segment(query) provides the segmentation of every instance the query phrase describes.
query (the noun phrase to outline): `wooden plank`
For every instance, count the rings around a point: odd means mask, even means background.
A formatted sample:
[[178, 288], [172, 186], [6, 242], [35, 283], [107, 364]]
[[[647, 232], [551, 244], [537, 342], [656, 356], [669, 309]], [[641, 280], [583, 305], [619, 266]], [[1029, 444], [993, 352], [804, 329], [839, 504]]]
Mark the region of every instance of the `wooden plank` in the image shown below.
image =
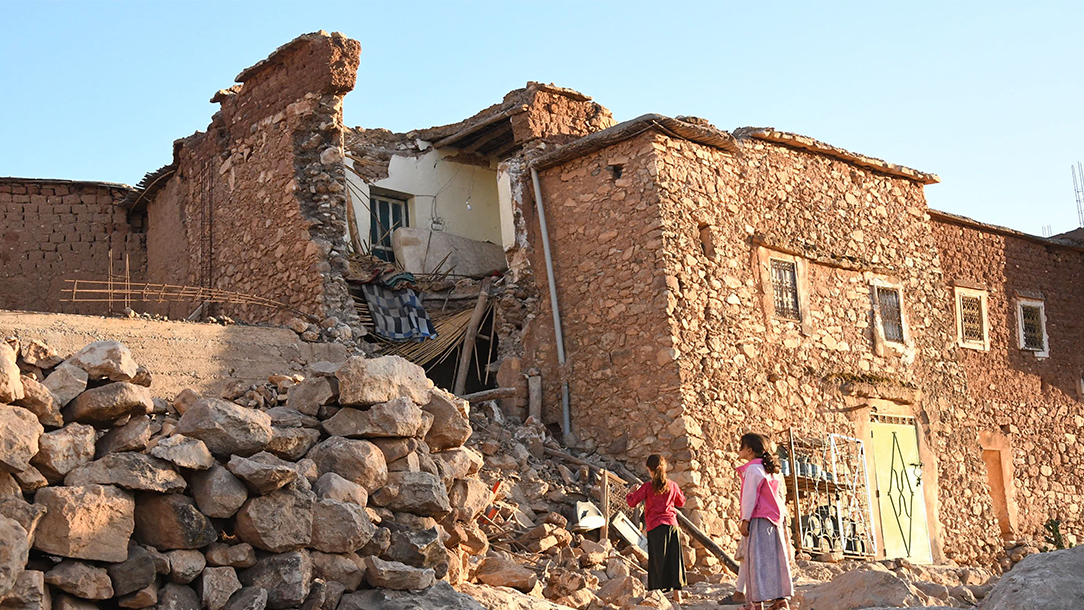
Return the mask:
[[483, 317], [485, 313], [490, 289], [492, 282], [492, 278], [486, 278], [482, 283], [477, 302], [467, 327], [460, 356], [458, 369], [453, 391], [457, 395], [462, 395], [465, 389], [469, 366], [475, 345], [475, 340]]
[[542, 381], [541, 376], [536, 375], [528, 376], [528, 395], [529, 399], [528, 410], [528, 415], [540, 421], [542, 420]]
[[600, 535], [600, 541], [606, 541], [609, 537], [610, 503], [610, 481], [607, 470], [601, 470], [601, 493], [600, 504], [601, 502], [604, 521]]
[[465, 395], [459, 397], [471, 403], [475, 403], [498, 399], [515, 397], [516, 388], [512, 387], [502, 387], [482, 391]]

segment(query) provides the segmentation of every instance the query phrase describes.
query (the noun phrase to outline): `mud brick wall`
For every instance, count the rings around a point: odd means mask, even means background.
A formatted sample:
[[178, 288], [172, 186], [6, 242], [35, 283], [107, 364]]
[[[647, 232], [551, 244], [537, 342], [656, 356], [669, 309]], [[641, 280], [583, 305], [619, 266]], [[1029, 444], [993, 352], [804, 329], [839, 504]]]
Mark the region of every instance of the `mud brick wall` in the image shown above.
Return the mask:
[[524, 103], [527, 107], [527, 111], [510, 117], [516, 142], [526, 142], [545, 138], [551, 145], [562, 144], [607, 128], [617, 124], [610, 111], [586, 96], [570, 90], [529, 82], [525, 95]]
[[3, 228], [0, 250], [0, 309], [101, 315], [107, 313], [107, 303], [80, 303], [64, 302], [67, 279], [106, 280], [109, 272], [109, 251], [113, 249], [113, 271], [123, 277], [127, 255], [132, 281], [142, 281], [145, 276], [146, 251], [143, 221], [137, 216], [130, 218], [124, 209], [115, 204], [131, 190], [124, 185], [103, 183], [12, 178], [0, 178], [0, 212]]
[[[178, 142], [175, 153], [176, 173], [149, 205], [149, 281], [208, 287], [254, 295], [282, 302], [321, 321], [331, 316], [347, 324], [358, 321], [342, 275], [346, 270], [346, 208], [343, 157], [342, 97], [353, 87], [361, 45], [341, 35], [320, 33], [301, 36], [237, 77], [242, 84], [214, 96], [223, 105], [206, 131]], [[243, 305], [216, 305], [212, 311], [247, 322], [282, 322], [296, 314], [269, 308]], [[187, 303], [166, 306], [172, 315], [188, 315], [197, 304]]]
[[[1084, 443], [1084, 407], [1081, 403], [1081, 377], [1084, 370], [1084, 323], [1079, 314], [1084, 298], [1084, 251], [936, 216], [931, 227], [942, 262], [945, 282], [986, 288], [990, 351], [959, 349], [959, 362], [967, 372], [976, 409], [967, 419], [967, 426], [976, 432], [1001, 432], [1007, 439], [1013, 465], [1013, 484], [1018, 510], [1018, 534], [1044, 539], [1043, 524], [1049, 519], [1062, 519], [1062, 532], [1084, 537]], [[1019, 349], [1015, 299], [1019, 291], [1044, 296], [1050, 357], [1041, 360], [1033, 353]]]

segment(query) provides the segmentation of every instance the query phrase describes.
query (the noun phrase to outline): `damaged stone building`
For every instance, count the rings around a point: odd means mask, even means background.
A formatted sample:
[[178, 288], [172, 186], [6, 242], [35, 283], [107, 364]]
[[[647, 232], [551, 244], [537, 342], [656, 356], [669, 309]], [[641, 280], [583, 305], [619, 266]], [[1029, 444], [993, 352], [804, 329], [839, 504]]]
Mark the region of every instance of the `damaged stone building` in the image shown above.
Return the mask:
[[[994, 562], [1008, 538], [1042, 535], [1051, 522], [1068, 535], [1083, 536], [1084, 473], [1084, 363], [1079, 276], [1084, 247], [1068, 239], [1035, 237], [927, 208], [923, 189], [938, 177], [855, 153], [807, 137], [768, 128], [720, 130], [701, 118], [647, 115], [621, 123], [587, 95], [533, 82], [463, 122], [401, 134], [342, 125], [342, 99], [353, 87], [361, 47], [340, 34], [305, 34], [277, 50], [211, 99], [221, 105], [207, 130], [175, 142], [173, 163], [148, 175], [138, 186], [0, 178], [5, 244], [4, 308], [105, 314], [103, 304], [60, 301], [65, 279], [100, 279], [126, 253], [125, 281], [148, 286], [185, 286], [261, 298], [216, 300], [204, 312], [252, 323], [287, 324], [310, 339], [337, 339], [419, 360], [447, 388], [456, 375], [455, 342], [425, 352], [428, 343], [462, 336], [478, 303], [488, 302], [476, 330], [470, 388], [515, 387], [502, 406], [522, 419], [533, 412], [573, 446], [620, 459], [636, 471], [651, 452], [671, 455], [695, 522], [722, 541], [737, 530], [736, 442], [745, 430], [770, 433], [795, 473], [788, 481], [834, 489], [830, 502], [858, 501], [870, 544], [849, 549], [859, 554], [966, 563]], [[375, 333], [371, 283], [410, 284], [439, 338], [396, 345]], [[801, 445], [826, 457], [837, 444], [862, 447], [846, 481], [799, 466]], [[201, 302], [145, 297], [137, 308], [187, 318]], [[795, 505], [802, 537], [809, 524]]]

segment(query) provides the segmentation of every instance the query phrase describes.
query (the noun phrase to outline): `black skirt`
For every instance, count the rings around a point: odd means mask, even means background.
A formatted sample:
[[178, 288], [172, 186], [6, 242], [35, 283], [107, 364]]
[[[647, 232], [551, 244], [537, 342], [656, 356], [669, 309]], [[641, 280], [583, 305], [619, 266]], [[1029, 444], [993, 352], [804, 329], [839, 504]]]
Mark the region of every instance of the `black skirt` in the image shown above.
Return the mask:
[[683, 555], [676, 526], [664, 524], [655, 527], [647, 533], [648, 543], [648, 590], [679, 590], [687, 584]]

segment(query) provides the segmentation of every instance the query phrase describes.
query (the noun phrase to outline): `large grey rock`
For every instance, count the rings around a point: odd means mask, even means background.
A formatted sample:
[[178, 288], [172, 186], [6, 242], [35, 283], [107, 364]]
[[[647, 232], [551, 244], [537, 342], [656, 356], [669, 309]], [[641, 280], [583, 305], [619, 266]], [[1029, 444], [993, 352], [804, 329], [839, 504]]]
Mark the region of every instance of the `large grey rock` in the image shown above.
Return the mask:
[[88, 380], [88, 376], [85, 370], [64, 362], [45, 378], [43, 385], [52, 392], [61, 408], [65, 406], [86, 389]]
[[332, 380], [326, 377], [309, 377], [288, 389], [286, 406], [308, 415], [316, 415], [321, 406], [331, 403], [337, 394], [337, 388], [333, 387]]
[[441, 540], [436, 527], [423, 530], [406, 530], [393, 532], [390, 546], [384, 553], [383, 558], [420, 568], [433, 568], [437, 578], [441, 578], [448, 572], [448, 562], [445, 547]]
[[263, 450], [273, 437], [270, 416], [258, 410], [245, 408], [230, 402], [213, 398], [205, 398], [200, 400], [183, 414], [177, 424], [177, 432], [203, 441], [213, 454], [225, 456], [237, 454], [246, 457]]
[[194, 473], [191, 477], [191, 491], [201, 511], [209, 517], [218, 518], [225, 518], [232, 517], [248, 498], [247, 486], [225, 468], [215, 463], [210, 469]]
[[431, 458], [442, 463], [441, 468], [446, 484], [451, 480], [464, 478], [476, 474], [482, 467], [484, 460], [481, 454], [467, 447], [459, 447], [431, 454]]
[[51, 593], [44, 580], [44, 573], [36, 570], [24, 570], [17, 578], [14, 586], [0, 601], [0, 610], [52, 610]]
[[434, 416], [433, 423], [425, 437], [426, 442], [432, 451], [436, 452], [462, 446], [471, 435], [472, 431], [469, 421], [465, 415], [466, 407], [464, 401], [442, 390], [434, 390], [429, 393], [430, 400], [424, 405], [423, 409]]
[[268, 494], [281, 488], [297, 479], [298, 473], [290, 464], [267, 452], [260, 452], [249, 458], [233, 455], [227, 465], [228, 470], [246, 483], [251, 490], [262, 495]]
[[14, 401], [15, 405], [28, 409], [36, 415], [43, 426], [49, 428], [56, 428], [63, 425], [63, 418], [60, 412], [61, 405], [55, 395], [41, 383], [29, 377], [24, 376], [21, 380], [24, 394], [21, 399]]
[[33, 546], [44, 552], [64, 557], [113, 562], [123, 561], [127, 558], [129, 540], [134, 528], [135, 501], [128, 493], [111, 486], [89, 485], [80, 487], [48, 487], [38, 490], [35, 496], [35, 504], [44, 507], [47, 511], [39, 526]]
[[21, 373], [18, 366], [16, 352], [6, 341], [0, 344], [0, 403], [13, 403], [24, 397], [24, 391], [21, 379]]
[[314, 576], [329, 582], [337, 582], [343, 585], [345, 590], [350, 591], [356, 590], [364, 580], [365, 574], [360, 557], [354, 554], [334, 554], [312, 551], [310, 553], [313, 564]]
[[924, 606], [923, 594], [895, 574], [879, 570], [857, 570], [842, 573], [830, 581], [807, 590], [801, 595], [801, 608], [808, 610], [854, 610], [879, 607], [891, 607]]
[[48, 481], [55, 484], [61, 481], [68, 472], [91, 461], [95, 452], [96, 431], [92, 426], [74, 423], [63, 428], [42, 434], [38, 439], [39, 451], [30, 461]]
[[222, 610], [234, 593], [243, 588], [233, 567], [208, 567], [203, 572], [198, 587], [202, 600], [202, 607], [208, 610]]
[[108, 426], [119, 419], [130, 414], [141, 415], [153, 412], [153, 400], [148, 388], [126, 382], [117, 382], [89, 389], [81, 393], [65, 407], [64, 413], [66, 419], [101, 427]]
[[107, 378], [113, 381], [127, 381], [133, 378], [136, 374], [138, 366], [135, 362], [129, 349], [121, 343], [113, 340], [105, 340], [91, 343], [83, 348], [68, 360], [66, 364], [74, 365], [86, 371], [90, 378]]
[[47, 369], [55, 367], [64, 361], [57, 351], [40, 340], [32, 339], [21, 344], [20, 350], [21, 358], [25, 364], [43, 369]]
[[[343, 596], [337, 610], [485, 610], [485, 608], [468, 595], [458, 592], [445, 581], [440, 581], [421, 591], [375, 589], [355, 592]], [[554, 606], [553, 610], [563, 609], [565, 608]]]
[[167, 583], [161, 589], [158, 594], [158, 601], [154, 607], [157, 610], [200, 610], [200, 599], [196, 592], [190, 587], [181, 584], [171, 583]]
[[261, 587], [243, 587], [232, 595], [225, 606], [225, 610], [265, 610], [267, 603], [267, 591]]
[[160, 550], [189, 549], [197, 549], [209, 545], [217, 539], [217, 533], [210, 520], [197, 509], [192, 499], [178, 494], [159, 494], [145, 491], [138, 496], [135, 511], [135, 533], [139, 540]]
[[241, 572], [240, 577], [241, 583], [247, 587], [261, 587], [267, 591], [267, 608], [274, 610], [298, 607], [307, 598], [312, 578], [312, 561], [307, 551], [302, 550], [288, 553], [269, 555], [259, 560], [255, 566]]
[[982, 602], [981, 610], [1010, 610], [1036, 608], [1047, 610], [1061, 610], [1080, 609], [1084, 603], [1084, 544], [1069, 549], [1028, 555], [1001, 578]]
[[370, 502], [397, 512], [406, 512], [421, 516], [432, 517], [448, 513], [451, 509], [447, 492], [442, 481], [429, 473], [402, 471], [389, 473], [386, 485], [370, 497]]
[[98, 567], [83, 562], [68, 559], [63, 561], [45, 574], [45, 582], [77, 597], [92, 600], [102, 600], [111, 598], [114, 594], [112, 582], [106, 569]]
[[0, 468], [0, 498], [5, 497], [17, 497], [22, 498], [23, 490], [19, 481], [10, 473]]
[[117, 602], [119, 607], [124, 608], [136, 609], [145, 608], [155, 605], [158, 600], [158, 590], [157, 581], [152, 581], [149, 585], [139, 590], [119, 598]]
[[511, 560], [496, 556], [486, 558], [477, 569], [476, 576], [478, 581], [491, 586], [501, 586], [508, 587], [525, 592], [531, 591], [538, 581], [537, 574], [533, 571]]
[[313, 492], [290, 486], [267, 495], [250, 498], [236, 514], [236, 534], [242, 540], [258, 548], [275, 553], [281, 553], [302, 548], [310, 543], [311, 539], [316, 498]]
[[65, 478], [65, 485], [76, 486], [93, 484], [104, 485], [114, 485], [130, 490], [153, 491], [164, 493], [183, 491], [188, 485], [183, 477], [170, 467], [168, 462], [142, 453], [128, 452], [108, 454], [100, 459], [79, 467], [69, 472]]
[[37, 528], [46, 511], [42, 506], [28, 503], [20, 496], [6, 496], [0, 495], [0, 515], [16, 522], [26, 531], [28, 544], [32, 545]]
[[110, 565], [107, 569], [115, 596], [121, 596], [129, 594], [145, 588], [154, 582], [157, 576], [157, 572], [153, 556], [145, 549], [138, 545], [132, 544], [129, 548], [128, 558], [124, 561]]
[[345, 553], [354, 552], [363, 547], [373, 536], [376, 530], [364, 508], [356, 504], [324, 499], [316, 502], [313, 515], [311, 543], [312, 548], [327, 553]]
[[203, 441], [180, 434], [175, 434], [159, 441], [151, 450], [151, 455], [168, 461], [179, 467], [194, 470], [205, 470], [214, 466], [215, 461], [211, 453]]
[[490, 487], [475, 477], [456, 480], [453, 485], [449, 494], [449, 500], [451, 507], [458, 511], [458, 518], [465, 521], [474, 520], [489, 505], [492, 495]]
[[39, 437], [43, 434], [44, 429], [34, 414], [27, 409], [0, 404], [0, 468], [15, 472], [26, 470], [30, 465], [30, 460], [39, 450]]
[[421, 450], [421, 441], [415, 438], [375, 438], [369, 440], [375, 445], [384, 453], [386, 463], [391, 463], [400, 459], [413, 452], [417, 452]]
[[[9, 475], [5, 472], [3, 475], [13, 476], [19, 488], [26, 493], [30, 493], [48, 485], [48, 480], [34, 466], [30, 466], [25, 470]], [[0, 482], [0, 487], [5, 487], [5, 482]]]
[[145, 415], [134, 417], [125, 425], [111, 429], [97, 441], [95, 456], [101, 457], [110, 453], [126, 451], [141, 451], [146, 448], [154, 431], [150, 417]]
[[284, 428], [296, 428], [300, 427], [311, 428], [318, 428], [320, 425], [320, 420], [314, 417], [304, 414], [293, 408], [279, 406], [269, 409], [265, 412], [271, 417], [273, 427]]
[[387, 402], [375, 405], [365, 411], [347, 407], [341, 409], [329, 419], [323, 422], [323, 428], [329, 435], [353, 438], [412, 437], [418, 433], [425, 421], [420, 408], [408, 398], [400, 397]]
[[320, 431], [311, 428], [297, 427], [287, 428], [273, 427], [273, 437], [266, 447], [266, 451], [280, 458], [290, 461], [296, 461], [302, 458], [320, 440]]
[[339, 403], [343, 405], [360, 405], [365, 406], [383, 403], [401, 397], [407, 397], [417, 404], [425, 404], [428, 400], [428, 390], [433, 387], [432, 381], [427, 378], [422, 368], [398, 356], [387, 356], [371, 359], [355, 356], [347, 360], [336, 372], [340, 390]]
[[175, 582], [181, 584], [189, 584], [202, 573], [206, 566], [206, 560], [204, 554], [197, 550], [184, 549], [171, 551], [167, 554], [170, 562], [170, 578]]
[[371, 586], [398, 590], [418, 590], [427, 588], [435, 582], [435, 572], [431, 569], [421, 569], [397, 562], [386, 561], [370, 556], [363, 559], [366, 566], [366, 579]]
[[14, 587], [18, 574], [23, 571], [28, 559], [29, 545], [28, 535], [25, 529], [15, 520], [0, 516], [0, 598]]
[[205, 552], [207, 563], [213, 566], [228, 566], [236, 568], [245, 568], [252, 567], [256, 562], [256, 555], [252, 545], [245, 543], [230, 545], [214, 543]]
[[370, 492], [383, 486], [387, 480], [388, 475], [387, 466], [382, 452], [373, 444], [363, 440], [355, 440], [342, 437], [331, 437], [319, 443], [311, 449], [307, 457], [315, 462], [321, 475], [332, 472], [360, 485]]
[[368, 494], [365, 488], [333, 472], [329, 472], [320, 476], [315, 485], [314, 490], [319, 498], [353, 503], [364, 508], [367, 503]]

